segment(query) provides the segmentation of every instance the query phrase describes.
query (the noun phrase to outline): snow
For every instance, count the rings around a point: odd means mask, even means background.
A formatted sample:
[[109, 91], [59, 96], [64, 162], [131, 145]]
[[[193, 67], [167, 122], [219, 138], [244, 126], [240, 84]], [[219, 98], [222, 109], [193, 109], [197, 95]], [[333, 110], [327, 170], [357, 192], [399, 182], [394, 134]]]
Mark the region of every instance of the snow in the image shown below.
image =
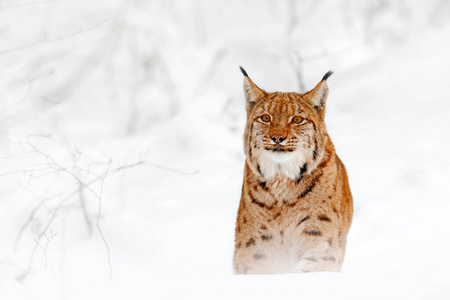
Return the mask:
[[[1, 1], [0, 13], [0, 299], [260, 299], [312, 297], [319, 299], [448, 299], [450, 295], [450, 158], [450, 132], [447, 125], [450, 114], [450, 23], [450, 5], [441, 1], [380, 2], [376, 1], [321, 2], [267, 1], [200, 1], [194, 2], [176, 0], [144, 2], [118, 1], [65, 1], [29, 2]], [[242, 89], [243, 79], [238, 66], [242, 65], [258, 86], [269, 91], [299, 90], [296, 62], [307, 90], [312, 88], [330, 68], [336, 72], [328, 79], [329, 91], [326, 116], [327, 129], [348, 172], [356, 210], [348, 239], [346, 258], [341, 273], [322, 273], [234, 276], [232, 272], [235, 220], [240, 197], [244, 162], [242, 139], [245, 122], [245, 105]]]

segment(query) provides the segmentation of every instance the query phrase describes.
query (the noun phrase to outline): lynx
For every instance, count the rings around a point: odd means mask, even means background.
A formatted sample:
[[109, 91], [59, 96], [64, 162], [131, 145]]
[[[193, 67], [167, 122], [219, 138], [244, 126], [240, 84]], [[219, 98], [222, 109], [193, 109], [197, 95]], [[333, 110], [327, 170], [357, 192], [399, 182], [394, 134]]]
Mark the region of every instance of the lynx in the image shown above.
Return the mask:
[[327, 80], [333, 72], [327, 72], [314, 89], [304, 94], [277, 92], [269, 93], [258, 87], [249, 77], [246, 71], [241, 67], [244, 78], [244, 93], [246, 101], [247, 119], [244, 136], [245, 166], [243, 185], [235, 233], [234, 274], [251, 274], [326, 271], [340, 271], [344, 259], [347, 237], [353, 215], [353, 203], [345, 167], [335, 152], [334, 146], [326, 130], [324, 120], [325, 109], [328, 92]]

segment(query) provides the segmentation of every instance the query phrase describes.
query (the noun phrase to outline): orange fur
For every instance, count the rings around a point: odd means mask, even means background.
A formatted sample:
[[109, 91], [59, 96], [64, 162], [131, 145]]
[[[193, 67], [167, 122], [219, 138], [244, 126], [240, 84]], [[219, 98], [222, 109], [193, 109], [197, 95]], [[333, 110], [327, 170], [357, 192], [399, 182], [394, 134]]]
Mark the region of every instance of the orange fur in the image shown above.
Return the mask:
[[241, 274], [327, 271], [339, 271], [344, 258], [347, 234], [350, 227], [353, 210], [352, 198], [344, 165], [336, 155], [333, 143], [327, 133], [324, 122], [325, 105], [328, 92], [326, 80], [331, 73], [327, 73], [314, 89], [305, 94], [276, 92], [268, 93], [257, 87], [244, 71], [244, 90], [247, 106], [247, 123], [244, 136], [244, 146], [246, 157], [242, 194], [237, 219], [235, 238], [234, 273]]

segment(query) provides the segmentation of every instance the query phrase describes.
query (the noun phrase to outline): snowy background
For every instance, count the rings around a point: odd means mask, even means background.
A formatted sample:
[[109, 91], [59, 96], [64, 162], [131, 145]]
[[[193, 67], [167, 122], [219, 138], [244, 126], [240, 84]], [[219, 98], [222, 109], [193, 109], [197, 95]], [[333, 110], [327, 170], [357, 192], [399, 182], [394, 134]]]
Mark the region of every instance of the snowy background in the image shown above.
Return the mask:
[[[159, 0], [147, 1], [1, 0], [0, 5], [0, 299], [300, 299], [450, 299], [450, 0], [417, 1], [372, 0], [334, 1], [215, 1]], [[239, 64], [245, 68], [255, 83], [268, 91], [308, 91], [331, 69], [336, 73], [330, 78], [326, 124], [339, 155], [346, 165], [355, 202], [354, 220], [348, 239], [346, 259], [341, 273], [321, 273], [245, 276], [232, 276], [235, 219], [240, 196], [244, 163], [242, 136], [246, 119]]]

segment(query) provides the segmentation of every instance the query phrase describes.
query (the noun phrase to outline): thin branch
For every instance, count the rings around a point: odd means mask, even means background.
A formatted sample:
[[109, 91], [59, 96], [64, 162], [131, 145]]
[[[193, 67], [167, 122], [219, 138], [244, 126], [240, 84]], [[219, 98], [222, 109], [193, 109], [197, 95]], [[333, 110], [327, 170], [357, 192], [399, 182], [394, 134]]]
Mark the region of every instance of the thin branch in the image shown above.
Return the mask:
[[19, 173], [23, 173], [23, 174], [31, 176], [33, 174], [28, 174], [26, 173], [30, 173], [34, 172], [48, 170], [52, 168], [49, 166], [44, 168], [31, 169], [17, 170], [4, 173], [0, 174], [0, 177], [11, 175]]
[[89, 231], [89, 235], [93, 234], [92, 233], [92, 226], [87, 212], [86, 207], [85, 201], [83, 193], [83, 185], [80, 180], [78, 183], [79, 185], [79, 198], [81, 207], [85, 221]]
[[104, 181], [109, 171], [111, 164], [112, 160], [110, 159], [109, 163], [106, 170], [101, 182], [100, 193], [99, 197], [98, 198], [98, 204], [99, 204], [98, 208], [97, 221], [96, 225], [99, 232], [101, 236], [107, 251], [108, 256], [107, 260], [109, 268], [110, 276], [111, 278], [112, 276], [111, 255], [110, 248], [105, 237], [103, 232], [100, 226], [100, 221], [102, 206], [102, 197], [103, 191]]
[[124, 186], [125, 182], [126, 172], [122, 172], [122, 175], [120, 179], [119, 188], [119, 200], [122, 207], [124, 206]]
[[54, 197], [50, 197], [48, 198], [40, 201], [33, 209], [29, 215], [27, 219], [22, 226], [19, 231], [16, 237], [14, 244], [14, 251], [17, 252], [19, 243], [22, 235], [25, 230], [29, 225], [34, 218], [34, 215], [39, 211], [42, 206], [45, 206], [45, 202]]
[[41, 239], [49, 229], [53, 221], [56, 217], [57, 213], [64, 203], [70, 199], [77, 194], [78, 190], [77, 190], [72, 193], [62, 200], [60, 202], [55, 209], [54, 212], [50, 218], [47, 222], [45, 227], [35, 240], [37, 241], [32, 251], [27, 268], [23, 273], [16, 278], [18, 281], [22, 281], [27, 277], [31, 270], [35, 255], [39, 243]]
[[[110, 158], [106, 170], [100, 175], [92, 173], [91, 171], [76, 166], [76, 161], [71, 167], [67, 168], [59, 165], [53, 157], [39, 149], [30, 141], [29, 136], [27, 145], [32, 148], [34, 152], [40, 154], [45, 158], [47, 166], [45, 169], [52, 169], [56, 172], [64, 172], [74, 178], [78, 185], [77, 188], [60, 201], [54, 208], [49, 211], [51, 215], [48, 219], [43, 229], [35, 239], [35, 245], [32, 251], [29, 259], [28, 266], [25, 271], [16, 278], [21, 281], [28, 276], [32, 268], [37, 249], [42, 248], [41, 239], [45, 237], [46, 233], [50, 228], [53, 222], [67, 201], [71, 200], [74, 196], [78, 194], [82, 197], [82, 190], [85, 189], [98, 199], [98, 208], [96, 225], [105, 246], [108, 255], [107, 260], [111, 277], [112, 276], [111, 253], [108, 243], [100, 225], [100, 221], [102, 209], [102, 201], [104, 182], [108, 175], [141, 165], [147, 165], [171, 172], [176, 172], [185, 175], [190, 175], [198, 173], [198, 171], [188, 172], [171, 168], [156, 164], [148, 163], [144, 160], [137, 161], [137, 162], [111, 169], [112, 161]], [[16, 239], [16, 249], [22, 234], [32, 221], [36, 212], [46, 203], [43, 201], [35, 207], [26, 221], [21, 228]], [[91, 180], [86, 182], [75, 173], [80, 170], [95, 177]], [[100, 189], [98, 193], [91, 187], [94, 183], [101, 182]], [[86, 209], [82, 207], [87, 223], [89, 220]], [[39, 169], [28, 170], [34, 172]], [[85, 200], [80, 198], [81, 203]]]
[[43, 250], [45, 258], [45, 269], [47, 269], [48, 259], [47, 254], [47, 250], [48, 246], [51, 241], [56, 235], [58, 233], [54, 233], [54, 235], [51, 229], [50, 231], [50, 238], [45, 232], [44, 235], [47, 240], [45, 246], [42, 246], [35, 238], [34, 240], [39, 247]]

